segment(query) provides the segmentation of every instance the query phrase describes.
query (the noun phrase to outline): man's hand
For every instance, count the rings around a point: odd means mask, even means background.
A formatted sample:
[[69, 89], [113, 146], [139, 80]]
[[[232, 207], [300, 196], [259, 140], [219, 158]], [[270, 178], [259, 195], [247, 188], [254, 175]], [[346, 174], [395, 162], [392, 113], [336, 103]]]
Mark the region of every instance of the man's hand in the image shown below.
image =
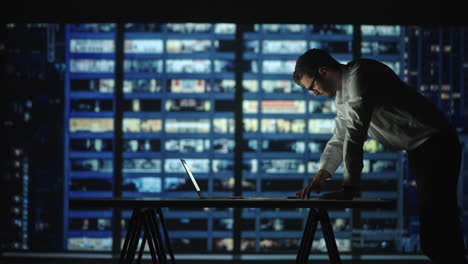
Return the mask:
[[325, 199], [344, 200], [352, 200], [356, 194], [356, 188], [351, 186], [344, 186], [340, 191], [327, 193], [319, 197], [321, 199]]
[[310, 192], [315, 191], [313, 192], [319, 193], [323, 190], [325, 185], [325, 181], [333, 176], [327, 171], [325, 170], [319, 170], [317, 173], [307, 186], [307, 187], [303, 189], [296, 193], [296, 197], [302, 199], [306, 198], [305, 197], [309, 198], [310, 196]]
[[338, 200], [352, 200], [353, 198], [353, 196], [346, 193], [342, 190], [334, 192], [332, 192], [324, 194], [319, 197], [319, 199], [323, 199]]

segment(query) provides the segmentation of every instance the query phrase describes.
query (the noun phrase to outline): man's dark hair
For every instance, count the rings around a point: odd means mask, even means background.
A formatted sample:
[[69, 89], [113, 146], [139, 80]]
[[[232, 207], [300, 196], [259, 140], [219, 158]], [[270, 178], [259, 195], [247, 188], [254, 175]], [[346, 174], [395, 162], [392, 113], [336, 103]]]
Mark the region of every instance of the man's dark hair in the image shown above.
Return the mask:
[[331, 68], [336, 70], [340, 70], [340, 66], [341, 64], [337, 61], [325, 51], [320, 49], [310, 49], [298, 58], [295, 66], [295, 70], [293, 75], [293, 79], [296, 84], [301, 85], [300, 81], [304, 75], [308, 74], [308, 76], [317, 78], [319, 76], [318, 71], [319, 67], [326, 67]]

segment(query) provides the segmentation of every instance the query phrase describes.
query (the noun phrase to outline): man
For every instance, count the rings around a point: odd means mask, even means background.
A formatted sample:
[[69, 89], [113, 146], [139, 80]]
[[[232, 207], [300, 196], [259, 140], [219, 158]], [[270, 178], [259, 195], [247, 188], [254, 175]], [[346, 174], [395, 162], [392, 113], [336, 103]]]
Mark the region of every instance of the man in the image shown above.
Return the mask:
[[338, 62], [323, 50], [311, 49], [298, 58], [293, 78], [296, 83], [309, 90], [316, 96], [320, 95], [335, 99], [337, 112], [333, 136], [328, 142], [321, 156], [319, 170], [307, 186], [296, 194], [299, 198], [308, 197], [311, 191], [319, 193], [323, 190], [326, 182], [332, 175], [340, 164], [344, 161], [344, 173], [343, 188], [339, 191], [326, 194], [323, 198], [344, 199], [352, 199], [359, 190], [359, 182], [363, 166], [363, 145], [368, 136], [385, 145], [408, 152], [410, 170], [415, 176], [417, 185], [420, 222], [420, 234], [422, 250], [434, 263], [466, 263], [466, 254], [457, 200], [457, 185], [461, 160], [461, 149], [456, 131], [438, 108], [399, 78], [388, 66], [374, 60], [360, 59], [350, 62], [345, 65]]

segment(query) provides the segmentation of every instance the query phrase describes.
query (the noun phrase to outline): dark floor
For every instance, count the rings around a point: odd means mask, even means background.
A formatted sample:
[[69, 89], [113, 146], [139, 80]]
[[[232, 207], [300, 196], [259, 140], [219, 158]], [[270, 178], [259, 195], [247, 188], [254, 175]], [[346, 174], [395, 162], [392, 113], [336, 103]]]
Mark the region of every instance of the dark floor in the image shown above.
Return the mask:
[[[118, 263], [118, 258], [112, 259], [111, 255], [106, 253], [29, 253], [2, 252], [0, 255], [0, 264], [76, 264], [81, 263], [92, 264], [109, 264]], [[264, 264], [284, 264], [295, 263], [294, 255], [277, 255], [273, 254], [259, 255], [243, 255], [238, 259], [232, 259], [232, 255], [218, 255], [214, 254], [186, 255], [175, 255], [177, 264]], [[369, 255], [361, 256], [361, 259], [352, 260], [350, 255], [342, 255], [342, 264], [372, 264], [376, 263], [383, 264], [426, 264], [430, 262], [424, 256], [420, 255]], [[309, 263], [320, 264], [329, 263], [327, 255], [316, 255], [311, 257]], [[152, 263], [148, 254], [146, 254], [141, 263]]]
[[[72, 264], [77, 263], [84, 264], [109, 264], [118, 263], [118, 260], [114, 262], [110, 260], [97, 260], [89, 259], [85, 260], [67, 259], [55, 259], [51, 260], [39, 259], [13, 259], [8, 258], [4, 259], [0, 259], [0, 264], [43, 264], [47, 263], [54, 264]], [[227, 261], [217, 261], [213, 260], [209, 261], [177, 261], [176, 264], [242, 264], [267, 264], [265, 263], [274, 264], [295, 264], [295, 261]], [[343, 260], [342, 263], [345, 264], [413, 264], [429, 264], [430, 262], [422, 260], [365, 260], [358, 260], [354, 261], [350, 260]], [[310, 260], [309, 263], [318, 264], [328, 264], [331, 263], [327, 260]], [[151, 260], [144, 260], [140, 263], [144, 264], [148, 264], [152, 263]]]

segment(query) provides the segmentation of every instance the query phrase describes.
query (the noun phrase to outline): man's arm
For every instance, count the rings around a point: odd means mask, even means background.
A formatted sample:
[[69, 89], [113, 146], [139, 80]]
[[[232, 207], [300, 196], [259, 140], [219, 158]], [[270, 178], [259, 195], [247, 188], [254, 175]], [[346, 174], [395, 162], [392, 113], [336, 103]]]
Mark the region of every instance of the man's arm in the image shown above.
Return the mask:
[[348, 83], [347, 90], [349, 97], [346, 103], [345, 128], [343, 143], [342, 157], [344, 162], [344, 173], [343, 188], [339, 191], [326, 194], [320, 197], [327, 199], [352, 199], [358, 193], [361, 175], [363, 167], [363, 144], [367, 140], [367, 136], [373, 109], [373, 99], [369, 92], [370, 84], [368, 79], [362, 71], [366, 68], [356, 67], [350, 75], [350, 79]]
[[343, 106], [337, 107], [337, 115], [335, 119], [335, 127], [332, 138], [328, 141], [323, 153], [321, 154], [319, 169], [314, 177], [305, 188], [296, 193], [296, 196], [301, 199], [309, 196], [312, 191], [319, 193], [323, 190], [325, 185], [325, 181], [332, 177], [332, 175], [341, 163], [343, 156], [343, 142], [345, 134], [346, 121], [343, 116]]
[[349, 99], [347, 103], [346, 128], [345, 136], [343, 146], [344, 176], [344, 185], [357, 185], [359, 182], [363, 167], [363, 146], [367, 138], [373, 107], [373, 100], [369, 94], [369, 85], [361, 69], [358, 69], [350, 80], [348, 88], [349, 88]]
[[325, 170], [331, 174], [333, 174], [336, 170], [343, 160], [343, 145], [345, 137], [346, 131], [346, 122], [343, 111], [344, 104], [343, 106], [337, 106], [337, 114], [335, 120], [335, 126], [332, 138], [328, 141], [324, 150], [320, 158], [319, 170]]
[[364, 155], [363, 147], [364, 143], [367, 139], [367, 133], [370, 122], [371, 110], [370, 104], [362, 100], [349, 104], [349, 113], [350, 115], [346, 129], [346, 133], [343, 146], [344, 174], [344, 184], [358, 184], [363, 167], [363, 153]]
[[345, 166], [344, 174], [343, 187], [340, 191], [328, 193], [321, 196], [320, 198], [326, 199], [349, 200], [353, 198], [359, 192], [360, 177], [363, 166], [363, 145], [367, 137], [367, 132], [370, 121], [370, 117], [372, 110], [368, 103], [364, 99], [350, 104], [349, 118], [346, 129], [346, 133], [343, 145], [343, 157]]

